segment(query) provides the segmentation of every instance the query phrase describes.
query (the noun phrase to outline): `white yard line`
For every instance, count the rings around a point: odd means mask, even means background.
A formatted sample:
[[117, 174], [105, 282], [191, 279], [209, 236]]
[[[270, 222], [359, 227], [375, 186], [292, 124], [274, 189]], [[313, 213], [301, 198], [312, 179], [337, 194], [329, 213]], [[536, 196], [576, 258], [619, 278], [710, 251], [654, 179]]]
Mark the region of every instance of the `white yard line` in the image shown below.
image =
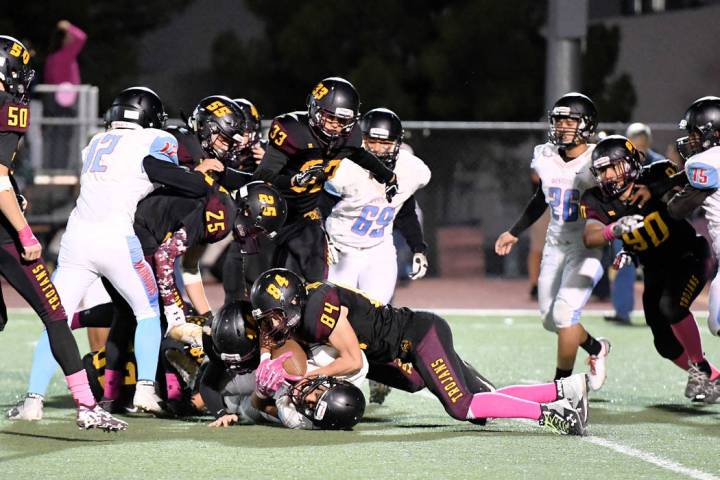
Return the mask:
[[631, 447], [600, 437], [589, 436], [583, 438], [583, 441], [605, 447], [621, 454], [638, 459], [676, 473], [698, 480], [720, 480], [720, 478], [712, 474], [704, 472], [700, 470], [688, 467], [673, 461], [660, 457], [652, 453], [644, 451]]

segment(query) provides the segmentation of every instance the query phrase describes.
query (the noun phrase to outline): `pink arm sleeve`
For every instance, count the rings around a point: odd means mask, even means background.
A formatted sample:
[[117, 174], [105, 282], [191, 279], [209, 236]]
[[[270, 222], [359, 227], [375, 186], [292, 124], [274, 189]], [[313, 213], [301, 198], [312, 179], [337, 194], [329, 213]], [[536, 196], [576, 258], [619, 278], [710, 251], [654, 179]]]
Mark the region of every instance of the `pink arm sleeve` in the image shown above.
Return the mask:
[[77, 57], [83, 48], [87, 39], [87, 34], [77, 26], [71, 24], [66, 33], [71, 36], [72, 40], [58, 52], [67, 61], [72, 61]]

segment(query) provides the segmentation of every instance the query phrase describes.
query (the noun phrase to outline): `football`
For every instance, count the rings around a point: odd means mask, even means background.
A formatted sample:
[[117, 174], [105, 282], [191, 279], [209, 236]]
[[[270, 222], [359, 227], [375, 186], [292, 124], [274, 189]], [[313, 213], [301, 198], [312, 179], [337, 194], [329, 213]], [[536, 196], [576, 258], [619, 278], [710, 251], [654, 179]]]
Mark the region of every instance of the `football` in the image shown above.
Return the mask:
[[271, 355], [273, 359], [278, 357], [287, 352], [293, 352], [292, 356], [288, 358], [283, 362], [283, 366], [287, 373], [293, 375], [302, 376], [306, 373], [307, 367], [307, 354], [301, 345], [294, 340], [288, 339], [283, 346], [277, 348], [272, 351]]

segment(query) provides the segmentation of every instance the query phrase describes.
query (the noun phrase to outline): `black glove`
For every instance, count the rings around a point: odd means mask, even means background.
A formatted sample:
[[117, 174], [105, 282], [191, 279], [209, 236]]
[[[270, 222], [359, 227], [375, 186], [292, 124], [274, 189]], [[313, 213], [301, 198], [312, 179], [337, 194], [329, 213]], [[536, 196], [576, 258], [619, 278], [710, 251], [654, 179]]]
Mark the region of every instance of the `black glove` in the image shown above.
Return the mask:
[[295, 187], [305, 187], [311, 184], [316, 183], [325, 179], [325, 174], [323, 165], [317, 165], [312, 167], [311, 167], [304, 171], [300, 172], [292, 177], [291, 181], [291, 185]]
[[397, 179], [396, 175], [393, 175], [392, 179], [385, 184], [385, 192], [387, 201], [390, 202], [394, 196], [398, 193], [398, 188]]

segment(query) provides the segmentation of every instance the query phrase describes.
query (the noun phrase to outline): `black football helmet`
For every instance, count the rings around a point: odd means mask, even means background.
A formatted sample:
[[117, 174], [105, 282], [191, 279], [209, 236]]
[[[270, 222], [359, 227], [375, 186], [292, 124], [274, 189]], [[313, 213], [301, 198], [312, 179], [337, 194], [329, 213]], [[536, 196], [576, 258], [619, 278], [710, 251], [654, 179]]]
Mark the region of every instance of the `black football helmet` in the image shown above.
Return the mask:
[[253, 236], [263, 234], [270, 238], [274, 238], [279, 230], [284, 224], [287, 217], [287, 203], [284, 197], [273, 187], [261, 181], [255, 181], [247, 184], [238, 190], [236, 201], [239, 210], [234, 227], [234, 235], [237, 240], [243, 240]]
[[246, 148], [249, 148], [259, 141], [262, 135], [261, 120], [260, 114], [255, 105], [250, 101], [244, 98], [235, 98], [233, 100], [236, 104], [243, 112], [247, 121], [248, 126], [248, 130], [250, 134], [250, 141]]
[[686, 160], [690, 157], [715, 146], [720, 145], [720, 97], [710, 96], [706, 96], [695, 101], [688, 109], [683, 118], [679, 123], [678, 128], [686, 131], [689, 135], [677, 139], [676, 143], [679, 152]]
[[159, 96], [152, 90], [146, 87], [139, 86], [129, 88], [124, 90], [118, 95], [114, 99], [110, 108], [105, 115], [106, 127], [112, 127], [114, 122], [123, 123], [127, 123], [139, 125], [144, 128], [155, 128], [160, 129], [164, 128], [168, 116], [165, 112], [163, 104]]
[[[362, 419], [366, 404], [363, 393], [353, 384], [344, 380], [339, 380], [333, 377], [320, 376], [298, 383], [292, 389], [290, 394], [291, 400], [298, 411], [312, 422], [316, 428], [326, 430], [350, 430]], [[313, 400], [309, 400], [309, 396], [318, 390]]]
[[386, 152], [376, 152], [370, 149], [365, 144], [365, 148], [372, 152], [391, 169], [395, 169], [394, 168], [400, 148], [404, 138], [404, 132], [400, 118], [392, 111], [385, 108], [376, 108], [365, 113], [362, 117], [360, 125], [365, 141], [368, 139], [385, 140], [394, 142], [392, 148]]
[[246, 302], [237, 301], [224, 305], [213, 320], [211, 331], [211, 336], [214, 350], [229, 368], [240, 373], [249, 372], [255, 369], [259, 362], [259, 341], [257, 329], [251, 313], [251, 306]]
[[307, 293], [305, 287], [305, 282], [300, 276], [289, 270], [281, 268], [274, 268], [263, 273], [255, 281], [251, 290], [250, 297], [253, 308], [252, 312], [262, 334], [279, 347], [283, 344], [293, 329], [299, 324], [307, 298]]
[[[638, 178], [642, 169], [642, 157], [632, 142], [622, 135], [612, 135], [604, 138], [597, 144], [592, 154], [592, 165], [590, 169], [605, 196], [615, 199], [628, 189]], [[605, 172], [612, 167], [614, 175], [607, 179]]]
[[[548, 134], [550, 142], [562, 148], [566, 148], [583, 143], [587, 143], [594, 133], [597, 127], [597, 111], [595, 106], [590, 98], [582, 94], [576, 92], [572, 92], [562, 96], [555, 103], [551, 111], [548, 112], [549, 130]], [[559, 128], [555, 123], [562, 118], [571, 118], [577, 120], [578, 124], [574, 132], [570, 132], [565, 129]], [[569, 133], [573, 133], [573, 137], [568, 141], [563, 138]]]
[[[358, 92], [350, 82], [340, 77], [329, 77], [317, 84], [308, 97], [307, 102], [310, 126], [323, 140], [332, 141], [341, 136], [346, 136], [351, 132], [359, 117], [360, 100]], [[327, 124], [336, 122], [339, 126], [337, 131], [329, 129]]]
[[10, 36], [0, 35], [0, 81], [3, 85], [6, 92], [13, 96], [16, 101], [22, 103], [28, 103], [28, 94], [30, 85], [34, 77], [35, 72], [30, 66], [30, 53], [24, 45], [18, 40]]
[[[203, 149], [207, 154], [219, 160], [225, 164], [232, 163], [237, 152], [248, 144], [248, 121], [242, 109], [232, 100], [226, 96], [214, 95], [201, 100], [188, 119], [188, 125], [197, 135]], [[220, 138], [212, 139], [213, 134], [217, 134]]]

